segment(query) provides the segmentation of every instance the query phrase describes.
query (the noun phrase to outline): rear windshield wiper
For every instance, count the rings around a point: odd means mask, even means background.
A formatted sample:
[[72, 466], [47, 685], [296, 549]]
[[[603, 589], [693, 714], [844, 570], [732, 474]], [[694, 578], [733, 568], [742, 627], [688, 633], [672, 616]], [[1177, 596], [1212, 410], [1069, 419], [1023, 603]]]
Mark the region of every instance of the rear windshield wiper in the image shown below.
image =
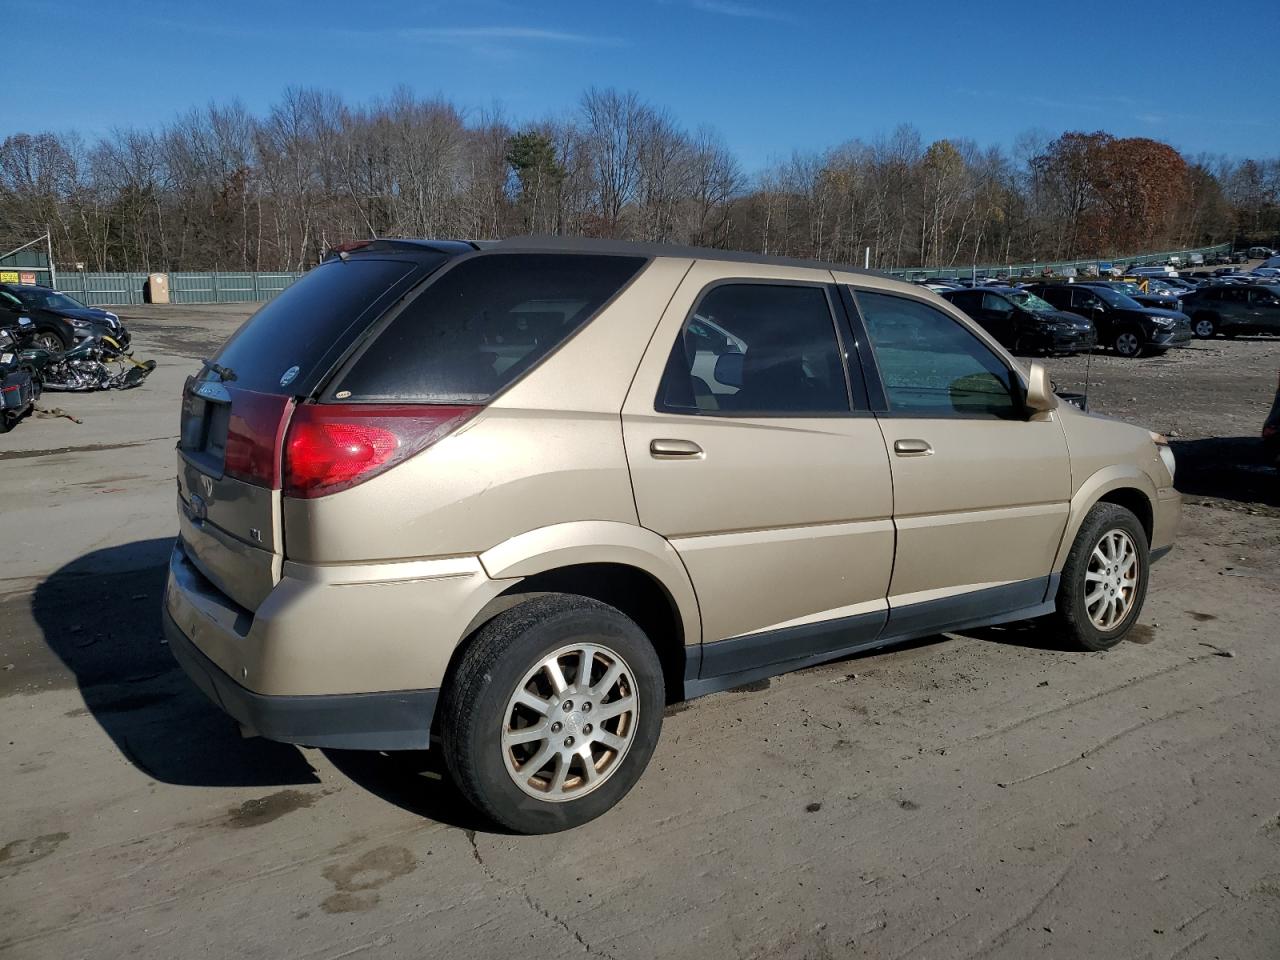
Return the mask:
[[234, 381], [237, 377], [236, 373], [230, 368], [222, 365], [210, 359], [204, 359], [203, 362], [207, 368], [219, 376], [220, 380], [224, 382]]

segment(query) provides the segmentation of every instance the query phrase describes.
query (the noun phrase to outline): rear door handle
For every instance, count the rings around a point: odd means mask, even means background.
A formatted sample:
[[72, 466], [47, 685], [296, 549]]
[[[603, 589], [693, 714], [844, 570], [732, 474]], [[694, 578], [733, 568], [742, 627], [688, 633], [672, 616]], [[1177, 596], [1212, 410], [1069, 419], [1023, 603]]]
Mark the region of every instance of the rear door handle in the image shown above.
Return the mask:
[[905, 457], [914, 456], [928, 456], [934, 453], [932, 446], [927, 441], [920, 439], [899, 439], [894, 442], [894, 451], [896, 455]]
[[650, 455], [656, 459], [700, 459], [704, 456], [704, 452], [700, 445], [692, 441], [677, 439], [653, 439], [650, 444]]

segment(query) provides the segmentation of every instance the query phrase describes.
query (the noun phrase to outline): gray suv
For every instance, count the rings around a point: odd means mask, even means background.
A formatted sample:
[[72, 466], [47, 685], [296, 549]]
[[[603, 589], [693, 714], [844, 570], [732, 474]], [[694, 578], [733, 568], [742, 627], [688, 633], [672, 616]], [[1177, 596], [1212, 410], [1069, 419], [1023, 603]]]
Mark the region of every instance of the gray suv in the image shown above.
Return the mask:
[[1207, 340], [1220, 333], [1228, 337], [1243, 333], [1263, 333], [1280, 334], [1280, 288], [1270, 284], [1241, 285], [1237, 284], [1206, 287], [1186, 296], [1182, 302], [1183, 309], [1190, 315], [1194, 336]]

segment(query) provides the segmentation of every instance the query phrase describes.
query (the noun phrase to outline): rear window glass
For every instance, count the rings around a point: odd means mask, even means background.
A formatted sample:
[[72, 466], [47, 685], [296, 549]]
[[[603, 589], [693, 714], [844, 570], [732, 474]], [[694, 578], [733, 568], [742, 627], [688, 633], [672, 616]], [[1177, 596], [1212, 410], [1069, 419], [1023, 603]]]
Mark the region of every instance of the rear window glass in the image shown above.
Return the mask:
[[[261, 308], [233, 336], [216, 357], [218, 363], [234, 372], [236, 386], [255, 391], [303, 395], [310, 392], [327, 371], [326, 356], [349, 345], [357, 333], [377, 317], [370, 309], [397, 283], [421, 266], [421, 261], [356, 259], [329, 261], [314, 268]], [[432, 269], [447, 259], [442, 255]]]
[[355, 360], [338, 386], [344, 401], [482, 402], [529, 370], [576, 331], [641, 269], [644, 258], [594, 255], [486, 254], [459, 263], [432, 283], [390, 321]]

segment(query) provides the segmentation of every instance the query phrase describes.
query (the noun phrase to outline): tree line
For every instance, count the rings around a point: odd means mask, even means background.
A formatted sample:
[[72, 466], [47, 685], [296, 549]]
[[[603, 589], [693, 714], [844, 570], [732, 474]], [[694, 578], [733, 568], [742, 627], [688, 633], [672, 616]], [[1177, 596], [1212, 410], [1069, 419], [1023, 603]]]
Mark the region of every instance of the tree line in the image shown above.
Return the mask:
[[301, 270], [317, 263], [331, 244], [369, 236], [496, 238], [522, 234], [559, 234], [684, 243], [857, 263], [869, 247], [873, 266], [885, 269], [1093, 257], [1245, 239], [1273, 240], [1280, 232], [1280, 158], [1187, 157], [1161, 141], [1082, 132], [1024, 135], [1009, 149], [954, 138], [927, 143], [909, 124], [874, 139], [854, 139], [822, 152], [796, 152], [750, 177], [714, 128], [685, 129], [666, 111], [627, 91], [588, 89], [571, 115], [515, 125], [498, 112], [468, 113], [444, 98], [423, 98], [402, 87], [383, 100], [351, 105], [332, 92], [290, 88], [263, 117], [235, 102], [195, 109], [156, 129], [119, 129], [93, 140], [71, 133], [15, 133], [0, 142], [0, 252], [51, 230], [56, 264], [95, 270]]

